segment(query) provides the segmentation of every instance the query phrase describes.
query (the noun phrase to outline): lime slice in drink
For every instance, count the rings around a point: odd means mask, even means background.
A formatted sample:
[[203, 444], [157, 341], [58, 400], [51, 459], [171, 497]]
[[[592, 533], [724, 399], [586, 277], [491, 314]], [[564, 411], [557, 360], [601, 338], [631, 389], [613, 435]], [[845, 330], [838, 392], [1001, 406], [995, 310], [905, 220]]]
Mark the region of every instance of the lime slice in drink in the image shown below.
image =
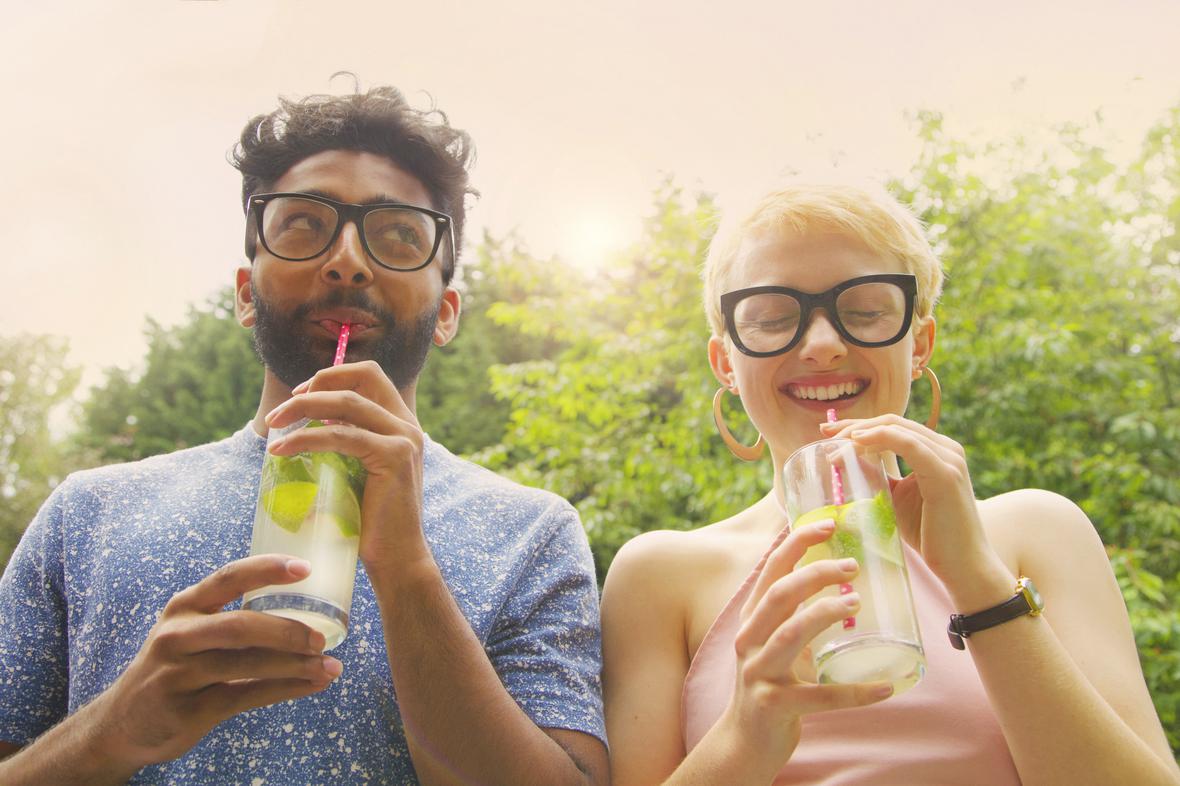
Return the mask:
[[364, 485], [367, 473], [362, 463], [357, 458], [333, 452], [319, 452], [310, 454], [312, 464], [318, 477], [325, 467], [331, 467], [346, 478], [354, 493], [359, 497], [363, 494]]
[[305, 455], [299, 454], [292, 456], [278, 456], [269, 453], [263, 466], [264, 482], [273, 485], [290, 482], [300, 481], [309, 482], [313, 480], [309, 463]]
[[798, 517], [791, 526], [794, 530], [806, 525], [829, 519], [839, 521], [841, 513], [840, 506], [834, 505], [827, 505], [807, 512]]
[[897, 535], [896, 519], [890, 501], [882, 491], [871, 499], [854, 502], [845, 513], [845, 519], [849, 527], [860, 533], [864, 549], [879, 559], [900, 565], [903, 559]]
[[835, 559], [852, 557], [860, 561], [863, 556], [859, 533], [854, 529], [850, 529], [844, 521], [848, 505], [828, 505], [810, 511], [800, 516], [792, 525], [796, 528], [830, 519], [835, 521], [837, 526], [832, 536], [822, 543], [811, 546], [800, 561], [799, 566], [805, 565], [820, 559]]
[[317, 488], [315, 484], [307, 481], [290, 481], [277, 484], [263, 495], [262, 504], [264, 511], [277, 525], [290, 532], [297, 532], [308, 513], [315, 499]]
[[[345, 469], [340, 468], [332, 460], [320, 464], [318, 474], [320, 488], [324, 496], [321, 505], [319, 515], [333, 522], [344, 537], [354, 537], [359, 535], [360, 517], [360, 509], [357, 497], [350, 482], [350, 477]], [[335, 454], [316, 454], [323, 456], [331, 456], [341, 458]]]
[[832, 559], [832, 552], [830, 547], [826, 541], [809, 547], [797, 564], [797, 567], [802, 567], [818, 560], [828, 559]]
[[321, 514], [324, 520], [332, 522], [344, 537], [355, 537], [359, 536], [359, 527], [358, 529], [359, 516], [343, 516], [329, 511]]
[[874, 533], [880, 540], [887, 540], [893, 538], [896, 531], [896, 519], [892, 503], [885, 491], [881, 491], [872, 498], [872, 520], [874, 524]]
[[855, 529], [850, 527], [844, 522], [838, 522], [836, 532], [827, 540], [832, 554], [832, 558], [839, 559], [850, 557], [856, 559], [859, 564], [863, 564], [863, 555], [862, 542], [859, 532]]

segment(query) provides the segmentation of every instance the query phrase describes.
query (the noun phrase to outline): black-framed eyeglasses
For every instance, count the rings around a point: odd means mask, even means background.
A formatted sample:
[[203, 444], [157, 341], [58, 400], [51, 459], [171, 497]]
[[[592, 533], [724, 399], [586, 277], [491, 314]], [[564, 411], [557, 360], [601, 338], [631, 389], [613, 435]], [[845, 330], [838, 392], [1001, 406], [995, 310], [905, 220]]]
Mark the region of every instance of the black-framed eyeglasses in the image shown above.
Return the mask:
[[[351, 220], [358, 227], [362, 245], [370, 258], [387, 269], [405, 272], [417, 270], [429, 264], [436, 255], [444, 237], [449, 239], [451, 252], [455, 249], [453, 221], [447, 214], [418, 206], [396, 203], [350, 204], [314, 194], [292, 192], [254, 194], [248, 200], [248, 211], [254, 214], [256, 234], [266, 251], [278, 258], [290, 261], [305, 261], [320, 255], [335, 243], [344, 225]], [[253, 238], [247, 235], [246, 254], [253, 258]]]
[[797, 344], [804, 334], [815, 309], [824, 309], [836, 330], [847, 341], [860, 347], [878, 347], [890, 345], [900, 340], [911, 327], [917, 288], [916, 276], [908, 274], [875, 274], [847, 280], [822, 293], [808, 293], [781, 286], [760, 286], [724, 293], [719, 300], [728, 333], [740, 351], [752, 357], [767, 357], [785, 353]]

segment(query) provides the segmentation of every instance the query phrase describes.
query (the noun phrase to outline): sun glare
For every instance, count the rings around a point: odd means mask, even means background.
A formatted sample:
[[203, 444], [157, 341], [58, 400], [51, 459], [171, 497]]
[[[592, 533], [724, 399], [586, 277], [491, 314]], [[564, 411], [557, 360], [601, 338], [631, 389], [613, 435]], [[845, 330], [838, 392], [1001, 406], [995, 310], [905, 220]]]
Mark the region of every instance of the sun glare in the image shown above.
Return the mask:
[[594, 270], [603, 267], [612, 256], [620, 251], [629, 240], [619, 218], [600, 214], [586, 214], [577, 216], [570, 222], [561, 243], [563, 249], [561, 256], [566, 258], [574, 265], [585, 270]]

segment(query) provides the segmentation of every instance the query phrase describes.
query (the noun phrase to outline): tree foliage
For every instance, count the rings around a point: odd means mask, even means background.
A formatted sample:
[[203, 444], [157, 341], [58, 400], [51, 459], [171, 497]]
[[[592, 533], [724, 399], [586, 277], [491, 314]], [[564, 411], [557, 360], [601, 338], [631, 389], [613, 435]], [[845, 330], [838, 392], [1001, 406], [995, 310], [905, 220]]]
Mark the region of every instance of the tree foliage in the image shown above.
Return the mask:
[[925, 149], [912, 174], [898, 187], [921, 211], [936, 239], [947, 271], [936, 364], [946, 395], [942, 429], [967, 446], [977, 493], [986, 497], [1015, 487], [1045, 487], [1075, 500], [1087, 513], [1107, 546], [1133, 620], [1146, 675], [1174, 748], [1179, 748], [1180, 672], [1180, 620], [1170, 599], [1180, 594], [1180, 384], [1180, 252], [1176, 243], [1180, 211], [1180, 111], [1174, 110], [1149, 135], [1141, 156], [1128, 167], [1118, 168], [1095, 140], [1101, 127], [1064, 126], [1052, 147], [1037, 147], [1021, 139], [974, 149], [948, 138], [936, 113], [918, 117]]
[[478, 459], [527, 483], [555, 490], [575, 503], [587, 528], [600, 576], [621, 544], [645, 530], [694, 527], [736, 511], [756, 499], [769, 479], [766, 468], [751, 471], [736, 466], [714, 434], [709, 414], [715, 385], [703, 350], [709, 333], [701, 315], [698, 268], [717, 213], [708, 196], [689, 198], [669, 183], [657, 194], [655, 212], [646, 219], [643, 238], [627, 254], [603, 262], [592, 281], [573, 275], [539, 282], [523, 302], [501, 305], [493, 311], [499, 320], [529, 333], [555, 336], [566, 345], [556, 357], [491, 369], [495, 394], [511, 404], [511, 421], [502, 443], [479, 454]]
[[148, 347], [142, 372], [136, 374], [117, 368], [108, 369], [104, 382], [93, 391], [85, 404], [77, 443], [96, 452], [104, 462], [125, 461], [193, 446], [228, 436], [242, 427], [257, 411], [263, 378], [262, 367], [252, 350], [250, 333], [234, 319], [232, 289], [227, 287], [200, 307], [190, 307], [186, 321], [174, 327], [164, 327], [149, 318], [145, 331]]
[[49, 336], [26, 334], [0, 338], [0, 563], [6, 564], [21, 534], [49, 493], [73, 464], [75, 459], [63, 452], [51, 433], [51, 417], [57, 407], [66, 405], [80, 378], [79, 370], [66, 363], [67, 345], [63, 339]]
[[476, 252], [476, 259], [461, 266], [458, 284], [462, 294], [461, 315], [458, 336], [449, 345], [432, 350], [416, 389], [416, 406], [419, 422], [432, 438], [457, 453], [470, 454], [501, 441], [511, 408], [507, 400], [495, 397], [489, 385], [489, 370], [496, 365], [510, 365], [556, 355], [561, 341], [544, 331], [527, 333], [494, 318], [495, 310], [520, 301], [561, 268], [558, 262], [538, 260], [529, 254], [517, 238], [497, 239], [486, 235]]

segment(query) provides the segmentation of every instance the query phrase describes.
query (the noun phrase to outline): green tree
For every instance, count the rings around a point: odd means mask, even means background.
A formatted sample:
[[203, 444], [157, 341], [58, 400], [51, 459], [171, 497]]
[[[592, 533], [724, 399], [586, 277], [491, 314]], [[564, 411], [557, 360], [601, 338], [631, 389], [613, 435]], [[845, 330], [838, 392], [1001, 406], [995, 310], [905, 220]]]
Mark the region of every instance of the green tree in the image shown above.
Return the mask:
[[1177, 714], [1180, 703], [1180, 619], [1169, 601], [1180, 589], [1180, 415], [1176, 386], [1180, 376], [1180, 252], [1176, 251], [1179, 115], [1175, 110], [1148, 137], [1141, 160], [1120, 171], [1097, 142], [1102, 126], [1063, 126], [1055, 143], [1037, 146], [1019, 138], [975, 148], [948, 138], [936, 113], [918, 117], [924, 152], [900, 190], [920, 209], [938, 243], [947, 273], [939, 345], [934, 360], [946, 393], [942, 430], [968, 447], [977, 494], [988, 496], [1016, 487], [1044, 487], [1072, 498], [1088, 513], [1108, 549], [1133, 620], [1146, 677], [1174, 749], [1180, 749]]
[[539, 260], [527, 253], [517, 238], [496, 239], [486, 234], [476, 251], [476, 259], [461, 268], [462, 305], [459, 332], [451, 344], [431, 351], [415, 392], [418, 419], [430, 436], [456, 453], [469, 454], [500, 442], [510, 417], [509, 401], [497, 398], [491, 388], [489, 373], [494, 366], [520, 363], [556, 355], [561, 341], [543, 331], [527, 333], [502, 320], [497, 320], [493, 311], [507, 304], [519, 304], [547, 289], [555, 269], [564, 275], [556, 261]]
[[511, 425], [502, 443], [477, 455], [478, 459], [529, 484], [549, 488], [576, 503], [588, 533], [601, 578], [620, 545], [643, 531], [661, 528], [692, 528], [722, 517], [751, 503], [769, 483], [769, 465], [753, 471], [731, 458], [711, 428], [711, 397], [717, 386], [708, 368], [705, 346], [709, 334], [700, 304], [699, 266], [718, 215], [709, 196], [690, 197], [668, 183], [656, 194], [654, 212], [645, 220], [643, 236], [632, 250], [604, 262], [591, 281], [570, 270], [548, 273], [548, 285], [520, 303], [495, 305], [492, 315], [528, 334], [553, 336], [564, 346], [556, 356], [492, 368], [493, 391], [512, 406]]
[[135, 374], [116, 368], [108, 370], [103, 384], [94, 389], [85, 404], [77, 443], [95, 451], [103, 462], [134, 460], [223, 438], [242, 427], [256, 413], [263, 379], [262, 368], [251, 347], [250, 332], [237, 323], [232, 310], [233, 292], [228, 287], [199, 307], [191, 307], [185, 322], [169, 329], [150, 319], [145, 330], [148, 344], [142, 372]]
[[57, 407], [66, 405], [79, 380], [79, 370], [66, 363], [67, 345], [65, 340], [57, 337], [26, 334], [0, 338], [0, 565], [6, 564], [22, 533], [46, 497], [68, 469], [74, 465], [76, 457], [67, 455], [50, 432], [51, 415]]

